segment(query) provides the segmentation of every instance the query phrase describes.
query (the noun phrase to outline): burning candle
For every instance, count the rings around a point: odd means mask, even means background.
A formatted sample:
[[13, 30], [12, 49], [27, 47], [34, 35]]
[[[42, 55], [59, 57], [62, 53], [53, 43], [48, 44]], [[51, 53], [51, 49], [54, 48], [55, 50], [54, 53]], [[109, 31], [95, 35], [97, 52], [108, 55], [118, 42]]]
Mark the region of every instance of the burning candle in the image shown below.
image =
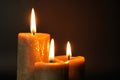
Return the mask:
[[64, 62], [68, 61], [69, 63], [69, 80], [84, 80], [84, 72], [85, 62], [85, 58], [82, 56], [72, 57], [72, 54], [71, 49], [70, 42], [67, 43], [66, 56], [65, 55], [61, 56], [56, 56], [55, 58], [58, 60], [62, 60]]
[[49, 46], [50, 34], [44, 33], [36, 33], [36, 28], [35, 17], [35, 13], [33, 8], [32, 7], [31, 18], [31, 33], [19, 33], [18, 36], [18, 48], [17, 63], [17, 80], [34, 80], [33, 77], [34, 70], [34, 66], [35, 62], [40, 61], [42, 61], [47, 62], [48, 60]]
[[49, 63], [40, 62], [36, 62], [35, 65], [35, 80], [68, 80], [68, 63], [66, 62], [67, 63], [62, 62], [58, 62], [54, 60], [54, 41], [52, 38], [50, 46], [49, 60]]

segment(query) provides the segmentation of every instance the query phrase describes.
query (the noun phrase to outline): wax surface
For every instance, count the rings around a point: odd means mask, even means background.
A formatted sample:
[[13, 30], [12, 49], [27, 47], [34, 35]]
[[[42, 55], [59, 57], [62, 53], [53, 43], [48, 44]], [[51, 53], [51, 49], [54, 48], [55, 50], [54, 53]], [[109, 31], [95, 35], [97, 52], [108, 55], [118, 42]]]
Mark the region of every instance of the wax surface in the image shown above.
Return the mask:
[[[69, 80], [84, 80], [84, 78], [85, 72], [84, 74], [85, 70], [84, 72], [85, 64], [85, 58], [82, 56], [79, 56], [75, 57], [71, 57], [71, 59], [69, 61]], [[65, 62], [67, 61], [67, 58], [64, 54], [63, 56], [56, 56], [55, 58], [59, 60], [63, 60], [61, 61]]]
[[35, 65], [35, 80], [68, 80], [68, 63], [49, 63], [37, 62]]
[[17, 63], [17, 80], [34, 80], [33, 78], [34, 70], [34, 66], [35, 62], [40, 61], [48, 61], [49, 44], [50, 36], [49, 34], [43, 33], [37, 33], [34, 35], [33, 35], [30, 33], [19, 33], [18, 38], [18, 48]]

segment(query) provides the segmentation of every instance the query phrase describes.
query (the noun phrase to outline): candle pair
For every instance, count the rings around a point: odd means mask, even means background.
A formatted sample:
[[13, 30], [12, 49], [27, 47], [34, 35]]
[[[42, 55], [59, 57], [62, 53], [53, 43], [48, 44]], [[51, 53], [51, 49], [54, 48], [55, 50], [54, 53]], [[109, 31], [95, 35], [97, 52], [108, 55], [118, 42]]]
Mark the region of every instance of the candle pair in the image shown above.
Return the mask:
[[[49, 62], [54, 62], [54, 60], [59, 62], [60, 63], [61, 62], [65, 64], [68, 64], [68, 68], [65, 68], [68, 69], [68, 73], [69, 74], [68, 77], [69, 80], [84, 80], [84, 74], [85, 62], [85, 58], [82, 56], [72, 57], [72, 53], [70, 43], [68, 40], [67, 44], [66, 53], [66, 57], [65, 55], [60, 56], [56, 56], [54, 59], [54, 41], [52, 38], [50, 48], [49, 58]], [[67, 71], [67, 70], [64, 70], [66, 71]]]
[[84, 66], [85, 58], [81, 56], [75, 57], [70, 56], [72, 55], [71, 52], [70, 42], [67, 43], [67, 49], [66, 51], [67, 57], [63, 55], [64, 56], [56, 56], [54, 59], [54, 41], [52, 38], [50, 46], [49, 58], [49, 62], [48, 63], [40, 62], [36, 62], [35, 65], [35, 71], [36, 69], [35, 73], [36, 71], [35, 76], [35, 80], [40, 80], [38, 79], [43, 80], [84, 80]]

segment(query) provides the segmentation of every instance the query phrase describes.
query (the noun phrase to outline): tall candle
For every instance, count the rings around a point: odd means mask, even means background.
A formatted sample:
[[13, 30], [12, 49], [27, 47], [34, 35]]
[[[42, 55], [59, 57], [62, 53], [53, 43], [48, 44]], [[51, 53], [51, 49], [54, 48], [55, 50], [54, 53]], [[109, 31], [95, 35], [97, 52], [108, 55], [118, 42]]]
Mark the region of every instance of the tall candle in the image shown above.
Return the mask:
[[40, 62], [36, 62], [35, 65], [35, 80], [68, 80], [68, 63], [66, 62], [67, 63], [55, 61], [54, 58], [54, 41], [52, 40], [51, 42], [49, 59], [49, 63]]
[[35, 15], [34, 10], [35, 9], [32, 9], [31, 18], [31, 33], [19, 33], [18, 36], [18, 48], [17, 63], [17, 80], [34, 80], [33, 78], [34, 70], [34, 66], [35, 62], [40, 61], [42, 61], [47, 62], [48, 60], [49, 45], [50, 35], [46, 33], [36, 33]]
[[67, 56], [66, 55], [58, 56], [54, 57], [57, 59], [55, 60], [60, 60], [64, 62], [68, 61], [69, 65], [69, 80], [84, 80], [84, 74], [85, 70], [84, 72], [85, 64], [85, 58], [82, 56], [72, 57], [71, 49], [70, 44], [68, 41], [67, 48], [66, 52]]

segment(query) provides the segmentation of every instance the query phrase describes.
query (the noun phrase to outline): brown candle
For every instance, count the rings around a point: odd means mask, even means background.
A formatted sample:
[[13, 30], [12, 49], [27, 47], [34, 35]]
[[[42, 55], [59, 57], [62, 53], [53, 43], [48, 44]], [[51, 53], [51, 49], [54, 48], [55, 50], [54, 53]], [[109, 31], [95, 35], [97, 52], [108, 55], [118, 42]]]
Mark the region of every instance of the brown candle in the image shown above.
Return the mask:
[[69, 65], [69, 80], [84, 80], [84, 74], [85, 62], [85, 58], [83, 56], [71, 57], [72, 56], [71, 51], [70, 43], [68, 42], [67, 48], [66, 52], [67, 56], [66, 55], [60, 56], [56, 56], [55, 59], [59, 61], [60, 60], [64, 62], [68, 61]]
[[[69, 66], [69, 80], [84, 80], [84, 77], [85, 73], [84, 75], [85, 62], [85, 58], [82, 56], [78, 56], [76, 57], [71, 57], [71, 58], [68, 62]], [[64, 63], [65, 61], [66, 63], [67, 59], [66, 55], [62, 55], [64, 56], [56, 56], [55, 59], [62, 60]]]
[[[47, 63], [48, 59], [49, 45], [50, 35], [46, 33], [36, 33], [36, 28], [35, 30], [34, 25], [30, 26], [34, 28], [32, 30], [31, 28], [31, 33], [19, 33], [18, 36], [18, 48], [17, 63], [17, 80], [34, 80], [33, 78], [34, 68], [35, 68], [34, 66], [35, 62], [40, 61], [44, 61], [44, 62], [46, 61]], [[34, 18], [35, 18], [33, 9], [32, 11], [32, 16], [31, 14], [32, 18]], [[30, 24], [34, 24], [36, 22], [34, 21]], [[32, 19], [34, 20], [36, 19], [34, 19]]]

